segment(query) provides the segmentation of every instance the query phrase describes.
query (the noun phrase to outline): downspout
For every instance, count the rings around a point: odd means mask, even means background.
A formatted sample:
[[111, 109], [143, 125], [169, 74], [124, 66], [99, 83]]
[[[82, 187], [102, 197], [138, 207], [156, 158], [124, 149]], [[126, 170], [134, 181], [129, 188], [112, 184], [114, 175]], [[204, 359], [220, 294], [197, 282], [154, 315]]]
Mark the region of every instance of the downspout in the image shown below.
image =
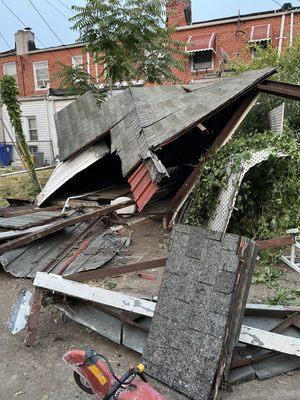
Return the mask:
[[281, 22], [280, 33], [278, 47], [278, 59], [281, 56], [283, 40], [284, 31], [285, 23], [285, 14], [283, 14], [282, 17]]
[[90, 53], [88, 52], [86, 53], [87, 57], [87, 72], [89, 76], [91, 72], [90, 63]]
[[290, 19], [290, 46], [294, 45], [293, 44], [294, 34], [294, 14], [295, 13], [291, 12]]

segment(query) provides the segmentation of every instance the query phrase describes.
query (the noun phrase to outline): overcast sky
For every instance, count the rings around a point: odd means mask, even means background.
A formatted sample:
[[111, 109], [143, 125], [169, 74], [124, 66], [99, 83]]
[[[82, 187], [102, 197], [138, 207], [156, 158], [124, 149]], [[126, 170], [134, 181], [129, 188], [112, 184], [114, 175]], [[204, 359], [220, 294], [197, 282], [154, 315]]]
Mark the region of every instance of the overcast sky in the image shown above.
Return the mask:
[[[5, 7], [3, 2], [7, 4], [26, 25], [32, 28], [36, 35], [37, 41], [37, 47], [52, 46], [61, 44], [57, 37], [51, 32], [45, 23], [32, 6], [28, 0], [0, 0], [0, 51], [4, 51], [14, 47], [14, 32], [24, 27]], [[236, 15], [238, 10], [243, 14], [254, 12], [273, 10], [281, 7], [277, 3], [283, 4], [284, 0], [192, 0], [193, 8], [193, 22]], [[84, 4], [85, 0], [30, 0], [33, 2], [64, 44], [72, 43], [76, 40], [77, 34], [70, 29], [71, 25], [67, 18], [71, 16], [72, 12], [69, 8], [74, 4]], [[293, 5], [300, 5], [300, 0], [294, 0]], [[8, 41], [8, 45], [4, 42]]]

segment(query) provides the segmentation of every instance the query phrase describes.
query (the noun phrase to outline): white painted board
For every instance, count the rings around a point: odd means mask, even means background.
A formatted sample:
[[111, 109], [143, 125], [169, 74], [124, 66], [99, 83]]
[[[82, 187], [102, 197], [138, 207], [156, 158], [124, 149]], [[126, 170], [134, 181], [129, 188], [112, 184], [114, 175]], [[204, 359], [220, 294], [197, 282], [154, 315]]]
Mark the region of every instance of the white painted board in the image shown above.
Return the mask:
[[244, 343], [283, 353], [292, 355], [300, 357], [300, 339], [279, 334], [259, 329], [244, 325], [242, 325], [239, 340]]
[[49, 274], [41, 272], [37, 272], [37, 274], [33, 284], [38, 287], [44, 288], [49, 290], [85, 300], [109, 306], [143, 315], [152, 317], [154, 313], [155, 303], [150, 301], [138, 298], [121, 293], [108, 290], [101, 288], [95, 287], [65, 279], [61, 276], [54, 274]]

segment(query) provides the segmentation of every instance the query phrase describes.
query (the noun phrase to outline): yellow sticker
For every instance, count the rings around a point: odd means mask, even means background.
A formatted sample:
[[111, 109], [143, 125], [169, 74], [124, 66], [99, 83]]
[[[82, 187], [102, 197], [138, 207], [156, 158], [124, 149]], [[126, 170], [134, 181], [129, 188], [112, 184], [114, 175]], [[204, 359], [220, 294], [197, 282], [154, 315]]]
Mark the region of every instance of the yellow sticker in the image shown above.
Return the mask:
[[88, 368], [96, 377], [102, 385], [105, 385], [107, 383], [107, 379], [99, 369], [96, 365], [91, 365], [93, 366], [89, 366]]

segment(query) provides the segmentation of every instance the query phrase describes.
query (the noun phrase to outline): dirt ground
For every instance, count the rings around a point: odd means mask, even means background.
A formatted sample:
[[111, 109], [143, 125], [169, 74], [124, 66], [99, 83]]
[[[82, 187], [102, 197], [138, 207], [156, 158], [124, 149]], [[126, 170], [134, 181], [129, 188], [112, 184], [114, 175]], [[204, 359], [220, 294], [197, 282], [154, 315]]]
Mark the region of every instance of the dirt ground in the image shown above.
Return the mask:
[[[117, 345], [84, 327], [70, 320], [64, 322], [57, 311], [43, 310], [40, 319], [37, 341], [34, 348], [27, 348], [24, 344], [24, 334], [12, 336], [7, 328], [7, 322], [11, 308], [16, 299], [17, 295], [23, 287], [32, 288], [31, 280], [13, 278], [4, 272], [0, 270], [0, 358], [1, 362], [0, 375], [1, 388], [0, 393], [0, 400], [14, 399], [27, 400], [71, 400], [75, 399], [86, 400], [92, 397], [80, 391], [73, 380], [72, 371], [63, 362], [62, 357], [68, 350], [76, 348], [83, 349], [91, 348], [108, 356], [117, 372], [120, 373], [127, 369], [129, 365], [139, 361], [140, 357], [137, 353]], [[222, 397], [227, 400], [300, 400], [300, 370], [290, 374], [281, 376], [265, 381], [254, 381], [235, 387], [232, 393], [225, 392]], [[136, 262], [141, 259], [145, 260], [157, 257], [163, 257], [166, 253], [167, 237], [158, 225], [148, 222], [136, 227], [131, 237], [134, 244], [134, 251], [129, 247], [116, 262]], [[157, 293], [163, 269], [146, 271], [156, 277], [156, 281], [145, 280], [133, 274], [120, 278], [112, 279], [104, 284], [99, 282], [93, 282], [94, 285], [103, 286], [116, 290], [129, 291], [137, 295], [145, 295], [150, 298]], [[274, 294], [275, 288], [266, 289], [265, 285], [260, 284], [251, 286], [249, 300], [255, 302], [266, 299]], [[300, 275], [286, 268], [286, 273], [279, 278], [280, 285], [292, 289], [300, 286]]]
[[[63, 354], [71, 348], [92, 348], [109, 356], [117, 371], [121, 372], [127, 368], [129, 364], [137, 362], [140, 358], [138, 354], [134, 352], [121, 347], [103, 338], [99, 335], [72, 321], [63, 322], [58, 313], [51, 313], [43, 311], [40, 320], [37, 343], [34, 348], [25, 348], [24, 343], [24, 335], [11, 336], [7, 328], [7, 322], [11, 308], [19, 291], [24, 287], [31, 288], [31, 281], [23, 279], [14, 279], [1, 270], [0, 277], [0, 356], [1, 363], [0, 374], [1, 387], [0, 400], [14, 399], [27, 400], [71, 400], [75, 399], [86, 400], [92, 398], [80, 391], [72, 379], [72, 372], [62, 360]], [[224, 400], [300, 400], [300, 369], [291, 375], [284, 375], [265, 381], [254, 381], [235, 387], [233, 393], [224, 393]]]

